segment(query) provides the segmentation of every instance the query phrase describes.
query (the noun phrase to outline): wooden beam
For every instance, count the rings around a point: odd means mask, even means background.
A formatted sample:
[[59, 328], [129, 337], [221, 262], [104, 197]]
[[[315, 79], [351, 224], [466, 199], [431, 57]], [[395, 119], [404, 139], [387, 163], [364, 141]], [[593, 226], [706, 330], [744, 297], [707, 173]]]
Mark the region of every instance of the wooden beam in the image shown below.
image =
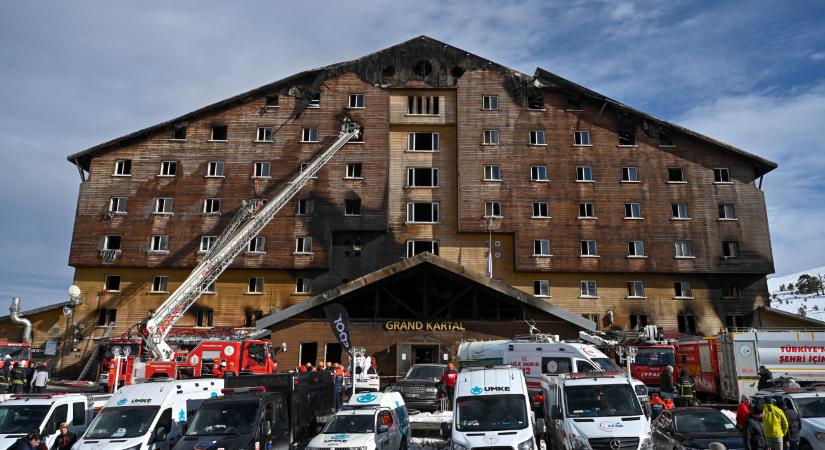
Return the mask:
[[[437, 316], [443, 312], [446, 309], [452, 305], [459, 300], [469, 292], [474, 289], [474, 286], [470, 285], [453, 298], [432, 314], [432, 316]], [[474, 313], [476, 309], [475, 302], [473, 305]]]
[[387, 295], [394, 300], [403, 308], [409, 312], [410, 314], [419, 319], [423, 319], [423, 317], [417, 312], [413, 310], [404, 302], [394, 294], [390, 291], [383, 287], [379, 288]]

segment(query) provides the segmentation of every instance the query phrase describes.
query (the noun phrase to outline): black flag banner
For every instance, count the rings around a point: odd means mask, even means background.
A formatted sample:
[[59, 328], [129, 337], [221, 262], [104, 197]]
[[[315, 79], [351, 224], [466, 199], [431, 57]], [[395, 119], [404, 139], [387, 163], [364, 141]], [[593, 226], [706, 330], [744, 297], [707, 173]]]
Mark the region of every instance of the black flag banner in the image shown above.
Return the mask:
[[336, 336], [343, 349], [349, 354], [352, 355], [352, 344], [349, 327], [348, 318], [348, 314], [346, 310], [341, 304], [333, 303], [324, 307], [326, 318], [328, 320], [334, 335]]

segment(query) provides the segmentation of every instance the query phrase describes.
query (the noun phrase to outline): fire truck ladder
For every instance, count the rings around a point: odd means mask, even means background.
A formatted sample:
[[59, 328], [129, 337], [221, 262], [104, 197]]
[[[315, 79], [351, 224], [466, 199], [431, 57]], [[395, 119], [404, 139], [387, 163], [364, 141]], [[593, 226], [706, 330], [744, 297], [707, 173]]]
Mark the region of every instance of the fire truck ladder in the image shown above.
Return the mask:
[[279, 191], [267, 201], [255, 200], [244, 202], [233, 220], [213, 245], [213, 250], [209, 252], [182, 283], [144, 323], [141, 329], [146, 346], [154, 357], [164, 362], [172, 358], [173, 350], [165, 340], [172, 327], [197, 300], [208, 287], [231, 265], [234, 260], [274, 217], [335, 154], [341, 147], [360, 133], [358, 124], [345, 119], [341, 131], [335, 141], [288, 183], [285, 188]]

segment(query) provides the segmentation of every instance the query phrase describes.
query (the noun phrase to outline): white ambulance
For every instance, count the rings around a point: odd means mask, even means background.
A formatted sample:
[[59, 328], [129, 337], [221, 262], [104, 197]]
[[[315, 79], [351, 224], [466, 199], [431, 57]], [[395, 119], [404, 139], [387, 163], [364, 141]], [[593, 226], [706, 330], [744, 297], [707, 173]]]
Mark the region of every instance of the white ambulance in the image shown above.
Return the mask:
[[220, 396], [225, 383], [222, 379], [203, 378], [203, 379], [162, 381], [140, 383], [125, 386], [113, 394], [83, 435], [73, 449], [79, 450], [120, 449], [124, 450], [153, 449], [171, 449], [183, 433], [188, 415], [198, 409], [204, 400]]
[[632, 380], [620, 374], [567, 374], [558, 376], [542, 376], [543, 396], [543, 410], [545, 415], [546, 431], [544, 436], [547, 450], [653, 450], [650, 425], [640, 403]]
[[61, 422], [68, 422], [69, 430], [79, 435], [88, 427], [94, 416], [95, 410], [101, 408], [110, 395], [63, 394], [43, 394], [12, 394], [10, 399], [0, 404], [0, 448], [5, 449], [11, 446], [19, 439], [35, 429], [39, 430], [45, 437], [47, 445], [50, 449], [59, 433], [58, 426]]
[[354, 394], [349, 401], [327, 424], [321, 433], [310, 441], [306, 450], [324, 450], [332, 448], [339, 450], [406, 450], [411, 436], [411, 429], [405, 404], [400, 394], [396, 392], [378, 393], [374, 391]]
[[534, 436], [534, 418], [523, 372], [519, 368], [509, 367], [492, 367], [488, 368], [468, 368], [461, 371], [456, 384], [451, 435], [451, 450], [468, 450], [479, 447], [492, 448], [510, 448], [516, 450], [534, 450], [538, 449]]

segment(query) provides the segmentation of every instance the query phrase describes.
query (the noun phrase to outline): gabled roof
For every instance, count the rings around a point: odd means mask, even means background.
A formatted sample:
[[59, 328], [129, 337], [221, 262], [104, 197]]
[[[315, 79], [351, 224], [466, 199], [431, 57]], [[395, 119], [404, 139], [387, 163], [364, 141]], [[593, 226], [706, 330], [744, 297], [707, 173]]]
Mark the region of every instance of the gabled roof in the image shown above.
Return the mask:
[[431, 265], [460, 276], [511, 298], [516, 301], [530, 306], [578, 326], [586, 330], [596, 330], [595, 323], [577, 314], [546, 302], [506, 284], [467, 268], [459, 264], [429, 253], [425, 252], [403, 260], [331, 289], [321, 294], [312, 297], [300, 303], [259, 319], [256, 323], [256, 328], [261, 329], [266, 328], [314, 308], [324, 305], [345, 295], [387, 278], [423, 265]]
[[[48, 305], [24, 311], [19, 314], [19, 316], [24, 317], [30, 316], [38, 313], [45, 312], [57, 309], [62, 309], [64, 306], [71, 305], [70, 301], [63, 302], [49, 305]], [[0, 321], [5, 321], [10, 319], [9, 314], [4, 316], [0, 316]]]
[[526, 106], [528, 97], [534, 96], [543, 88], [556, 88], [611, 104], [618, 111], [632, 115], [645, 123], [676, 130], [754, 161], [759, 176], [777, 167], [775, 163], [688, 129], [654, 117], [604, 96], [540, 68], [531, 76], [506, 67], [476, 55], [426, 36], [421, 36], [356, 59], [305, 71], [212, 104], [186, 114], [108, 141], [68, 156], [67, 160], [88, 171], [92, 156], [99, 152], [128, 145], [162, 131], [186, 124], [195, 119], [239, 105], [261, 96], [273, 94], [287, 94], [299, 98], [292, 113], [295, 118], [306, 108], [314, 93], [318, 93], [324, 81], [346, 73], [353, 73], [365, 82], [376, 86], [389, 87], [404, 86], [409, 80], [418, 80], [434, 87], [449, 87], [455, 85], [464, 72], [474, 70], [495, 70], [505, 76], [505, 88], [517, 103]]

